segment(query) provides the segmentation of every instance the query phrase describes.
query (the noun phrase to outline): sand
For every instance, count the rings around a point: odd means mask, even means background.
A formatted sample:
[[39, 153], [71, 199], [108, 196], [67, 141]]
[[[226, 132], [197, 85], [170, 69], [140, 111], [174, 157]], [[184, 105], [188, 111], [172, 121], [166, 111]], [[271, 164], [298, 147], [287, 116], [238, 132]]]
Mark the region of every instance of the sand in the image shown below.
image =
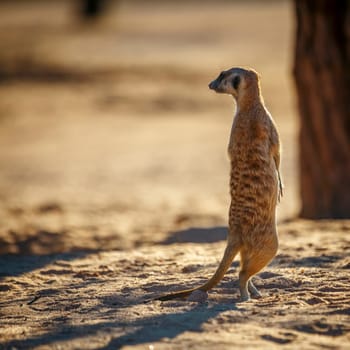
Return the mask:
[[41, 256], [6, 256], [1, 258], [1, 349], [153, 349], [212, 349], [215, 345], [221, 349], [244, 348], [272, 349], [282, 347], [286, 349], [347, 349], [349, 344], [350, 325], [349, 256], [350, 241], [348, 234], [350, 223], [293, 221], [280, 226], [281, 249], [272, 264], [254, 279], [264, 298], [239, 304], [237, 272], [238, 262], [234, 264], [220, 285], [209, 293], [208, 299], [201, 303], [181, 300], [163, 302], [151, 300], [162, 293], [180, 288], [199, 285], [214, 271], [225, 245], [220, 231], [213, 227], [211, 235], [215, 243], [198, 243], [198, 235], [201, 231], [186, 230], [180, 233], [186, 238], [184, 243], [170, 244], [166, 241], [129, 251], [110, 251], [52, 254]]
[[[288, 2], [220, 4], [159, 4], [150, 6], [124, 1], [102, 22], [95, 25], [77, 22], [68, 1], [14, 5], [10, 2], [0, 4], [0, 334], [0, 349], [211, 349], [215, 347], [222, 349], [348, 349], [350, 345], [350, 276], [349, 271], [350, 221], [305, 221], [297, 218], [299, 204], [297, 182], [297, 120], [290, 69], [292, 49], [292, 9]], [[271, 264], [254, 279], [264, 298], [238, 303], [238, 257], [222, 282], [206, 296], [197, 296], [196, 300], [151, 301], [162, 293], [199, 285], [213, 273], [223, 253], [227, 228], [229, 166], [226, 151], [234, 106], [231, 99], [208, 92], [207, 84], [219, 71], [234, 65], [249, 65], [260, 71], [265, 100], [277, 123], [283, 144], [282, 170], [286, 193], [277, 210], [280, 245], [278, 254]], [[246, 19], [259, 26], [246, 27]]]

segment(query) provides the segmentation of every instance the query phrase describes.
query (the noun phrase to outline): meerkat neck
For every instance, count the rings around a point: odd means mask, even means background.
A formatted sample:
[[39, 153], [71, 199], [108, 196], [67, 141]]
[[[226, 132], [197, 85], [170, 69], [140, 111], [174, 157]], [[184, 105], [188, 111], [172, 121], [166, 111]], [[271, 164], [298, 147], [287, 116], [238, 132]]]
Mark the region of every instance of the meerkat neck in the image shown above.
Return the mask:
[[236, 101], [237, 107], [237, 111], [247, 111], [255, 108], [258, 106], [264, 106], [264, 101], [260, 90], [260, 86], [258, 85], [254, 87], [249, 87], [246, 91], [238, 96], [237, 95]]

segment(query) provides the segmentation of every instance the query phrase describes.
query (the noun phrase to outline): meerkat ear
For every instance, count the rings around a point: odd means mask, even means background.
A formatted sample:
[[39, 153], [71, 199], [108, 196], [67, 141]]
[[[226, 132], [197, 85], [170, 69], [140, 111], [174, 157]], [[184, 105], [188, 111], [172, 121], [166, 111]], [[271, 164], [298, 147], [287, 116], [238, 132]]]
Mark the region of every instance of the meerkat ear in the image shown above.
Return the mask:
[[232, 85], [234, 89], [237, 89], [239, 85], [240, 81], [240, 75], [239, 77], [238, 75], [234, 77], [232, 81]]

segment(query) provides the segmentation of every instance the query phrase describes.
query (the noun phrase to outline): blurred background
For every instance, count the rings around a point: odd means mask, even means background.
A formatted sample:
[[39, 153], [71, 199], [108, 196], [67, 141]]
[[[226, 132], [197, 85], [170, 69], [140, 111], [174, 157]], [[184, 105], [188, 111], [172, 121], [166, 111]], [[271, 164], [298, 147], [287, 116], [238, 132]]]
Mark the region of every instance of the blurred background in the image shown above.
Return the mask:
[[125, 249], [161, 240], [169, 233], [188, 227], [218, 227], [227, 225], [229, 165], [226, 151], [234, 110], [233, 98], [208, 91], [207, 85], [222, 70], [237, 66], [251, 66], [261, 74], [263, 95], [280, 131], [283, 146], [282, 171], [285, 187], [285, 195], [278, 208], [278, 222], [295, 217], [299, 209], [297, 155], [297, 136], [298, 127], [291, 70], [293, 54], [293, 4], [289, 1], [165, 1], [104, 0], [97, 9], [93, 1], [11, 1], [0, 2], [0, 253], [46, 253], [84, 249]]

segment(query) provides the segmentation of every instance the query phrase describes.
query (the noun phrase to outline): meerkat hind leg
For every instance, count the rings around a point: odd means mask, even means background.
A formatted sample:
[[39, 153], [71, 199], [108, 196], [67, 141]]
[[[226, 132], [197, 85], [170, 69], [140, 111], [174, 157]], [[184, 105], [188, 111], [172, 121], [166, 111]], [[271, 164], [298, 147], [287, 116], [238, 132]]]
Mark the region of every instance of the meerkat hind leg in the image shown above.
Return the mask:
[[248, 281], [250, 277], [250, 276], [248, 277], [247, 271], [241, 270], [239, 274], [239, 280], [240, 298], [240, 302], [250, 301], [250, 295], [248, 291]]
[[261, 295], [250, 280], [253, 276], [261, 270], [267, 265], [274, 255], [274, 252], [268, 250], [263, 253], [259, 252], [251, 252], [248, 257], [247, 255], [241, 252], [241, 270], [239, 274], [239, 287], [241, 295], [241, 302], [250, 300], [249, 292], [251, 292], [253, 297], [261, 297]]
[[251, 280], [249, 280], [248, 283], [248, 289], [252, 297], [257, 299], [262, 297], [262, 295], [259, 291], [255, 286]]
[[[261, 293], [257, 290], [250, 278], [247, 282], [244, 282], [245, 278], [244, 277], [244, 273], [243, 271], [242, 276], [240, 273], [240, 288], [241, 296], [240, 300], [241, 302], [248, 301], [250, 300], [250, 296], [253, 298], [257, 299], [262, 297]], [[241, 280], [242, 278], [242, 282]]]

